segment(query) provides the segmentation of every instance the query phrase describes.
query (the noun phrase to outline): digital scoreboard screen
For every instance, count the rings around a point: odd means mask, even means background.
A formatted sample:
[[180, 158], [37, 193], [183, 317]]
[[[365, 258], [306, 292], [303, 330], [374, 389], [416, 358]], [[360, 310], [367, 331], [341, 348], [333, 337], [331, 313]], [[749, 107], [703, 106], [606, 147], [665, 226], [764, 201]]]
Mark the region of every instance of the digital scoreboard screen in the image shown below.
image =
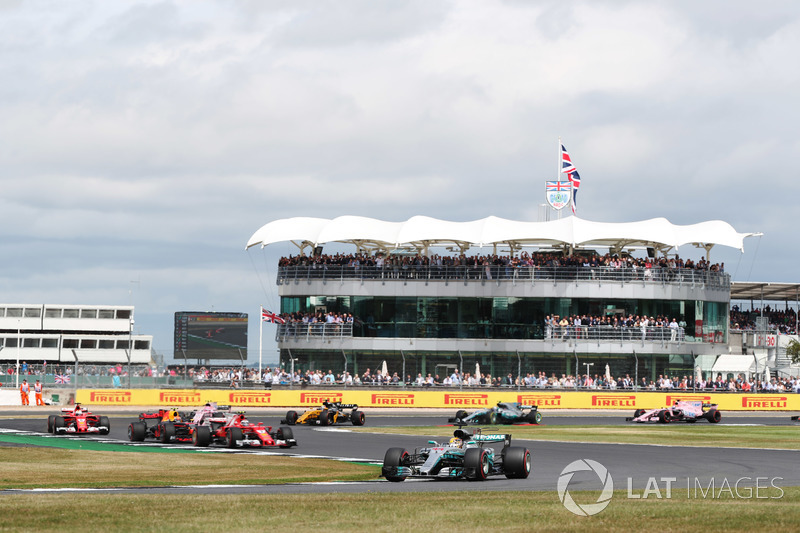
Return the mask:
[[176, 312], [174, 332], [175, 349], [174, 358], [179, 359], [184, 357], [192, 359], [247, 359], [247, 343], [248, 315], [244, 313], [202, 312]]

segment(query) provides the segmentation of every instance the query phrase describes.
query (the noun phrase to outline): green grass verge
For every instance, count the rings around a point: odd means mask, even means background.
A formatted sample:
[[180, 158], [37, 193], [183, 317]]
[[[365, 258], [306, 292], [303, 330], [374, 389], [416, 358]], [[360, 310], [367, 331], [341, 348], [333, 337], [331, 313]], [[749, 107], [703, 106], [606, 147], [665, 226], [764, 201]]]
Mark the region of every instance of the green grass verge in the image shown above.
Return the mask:
[[270, 484], [296, 482], [351, 481], [378, 479], [381, 467], [321, 459], [310, 459], [269, 455], [212, 453], [170, 454], [156, 455], [134, 451], [118, 452], [48, 448], [0, 447], [0, 489], [77, 487], [86, 488], [154, 486], [200, 484]]
[[[697, 423], [698, 424], [664, 425], [595, 426], [481, 426], [485, 433], [511, 433], [515, 439], [550, 441], [635, 444], [647, 444], [716, 447], [773, 448], [795, 450], [800, 449], [800, 427], [786, 426], [766, 426], [716, 425]], [[375, 427], [349, 428], [351, 431], [428, 436], [452, 436], [455, 427], [431, 426], [418, 427]]]
[[[797, 531], [800, 527], [800, 488], [786, 488], [780, 499], [739, 499], [726, 496], [718, 499], [689, 499], [686, 491], [673, 491], [671, 499], [628, 500], [624, 491], [617, 491], [607, 508], [596, 516], [578, 517], [567, 511], [559, 501], [556, 492], [494, 492], [402, 493], [322, 494], [240, 495], [74, 495], [40, 494], [4, 495], [0, 501], [3, 531], [85, 531], [87, 526], [100, 531], [152, 531], [189, 532], [215, 530], [260, 531], [290, 528], [294, 531], [335, 532], [367, 531], [374, 533], [398, 531], [487, 530], [502, 532], [524, 532], [649, 531], [691, 533], [728, 532], [755, 529], [766, 531]], [[576, 500], [596, 501], [597, 493], [572, 492]]]

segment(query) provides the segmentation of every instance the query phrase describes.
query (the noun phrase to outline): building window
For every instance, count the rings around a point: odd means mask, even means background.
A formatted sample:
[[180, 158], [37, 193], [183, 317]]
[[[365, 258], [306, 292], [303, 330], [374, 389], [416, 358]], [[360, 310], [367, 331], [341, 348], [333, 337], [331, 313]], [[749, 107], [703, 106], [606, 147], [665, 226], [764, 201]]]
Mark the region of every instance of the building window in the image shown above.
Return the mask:
[[101, 349], [114, 349], [115, 345], [115, 341], [113, 340], [106, 339], [102, 339], [100, 340], [99, 341], [98, 348]]
[[26, 348], [39, 348], [40, 344], [40, 339], [38, 338], [27, 338], [23, 339], [23, 347]]
[[65, 349], [77, 349], [78, 347], [78, 339], [63, 339], [62, 346]]
[[43, 339], [42, 340], [42, 345], [41, 343], [42, 348], [57, 348], [58, 346], [58, 339], [56, 338], [45, 338]]
[[21, 308], [7, 308], [6, 313], [6, 317], [13, 318], [21, 318], [23, 315], [23, 309]]
[[117, 343], [117, 349], [126, 350], [129, 348], [129, 341], [127, 340], [118, 340]]
[[18, 343], [18, 339], [16, 338], [6, 338], [5, 341], [5, 348], [16, 348]]
[[41, 309], [39, 308], [25, 308], [24, 311], [24, 316], [27, 318], [37, 318], [41, 317]]
[[45, 311], [45, 318], [59, 318], [61, 317], [62, 309], [58, 308], [47, 308]]
[[136, 340], [134, 343], [134, 349], [137, 350], [146, 350], [150, 348], [150, 344], [149, 341], [145, 340]]
[[77, 309], [64, 309], [63, 314], [63, 318], [78, 318], [79, 314], [79, 310]]
[[117, 310], [116, 313], [117, 319], [129, 319], [131, 316], [131, 311], [129, 310]]
[[97, 309], [82, 309], [81, 312], [81, 318], [86, 319], [96, 319], [97, 317]]
[[106, 309], [103, 309], [99, 310], [98, 318], [103, 319], [114, 319], [115, 315], [114, 310]]
[[83, 349], [96, 349], [97, 343], [98, 342], [94, 339], [81, 339], [80, 342], [80, 348]]

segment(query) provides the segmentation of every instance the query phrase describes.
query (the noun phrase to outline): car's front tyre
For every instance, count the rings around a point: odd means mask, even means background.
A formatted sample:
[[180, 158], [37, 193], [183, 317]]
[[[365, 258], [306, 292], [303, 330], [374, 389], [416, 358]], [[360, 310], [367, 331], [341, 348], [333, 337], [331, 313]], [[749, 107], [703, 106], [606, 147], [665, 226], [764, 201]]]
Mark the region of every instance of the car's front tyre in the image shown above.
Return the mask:
[[134, 442], [139, 442], [144, 441], [146, 434], [146, 422], [134, 422], [129, 425], [128, 430], [128, 435], [129, 441]]
[[387, 475], [386, 470], [389, 469], [395, 469], [396, 467], [403, 466], [405, 462], [407, 462], [409, 455], [406, 449], [402, 448], [389, 448], [385, 454], [383, 465], [384, 471], [384, 477], [391, 482], [403, 482], [407, 477], [394, 475]]
[[464, 456], [464, 467], [467, 479], [473, 481], [483, 481], [488, 478], [489, 470], [489, 454], [487, 450], [482, 448], [468, 448]]

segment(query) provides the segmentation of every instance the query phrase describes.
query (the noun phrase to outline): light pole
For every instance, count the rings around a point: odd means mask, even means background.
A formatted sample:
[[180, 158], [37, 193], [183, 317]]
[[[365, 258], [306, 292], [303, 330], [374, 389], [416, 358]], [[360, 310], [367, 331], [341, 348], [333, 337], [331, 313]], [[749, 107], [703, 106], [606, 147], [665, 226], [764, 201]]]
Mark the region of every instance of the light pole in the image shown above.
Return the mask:
[[588, 380], [589, 374], [589, 367], [594, 365], [592, 364], [594, 363], [583, 363], [586, 367], [586, 375]]
[[132, 388], [131, 387], [131, 360], [133, 353], [133, 349], [132, 332], [134, 325], [133, 310], [131, 310], [131, 313], [129, 325], [129, 352], [127, 369], [128, 379], [128, 389]]
[[15, 384], [16, 388], [19, 388], [19, 376], [20, 366], [19, 362], [20, 356], [20, 346], [22, 342], [21, 335], [21, 331], [20, 320], [18, 320], [18, 327], [17, 348], [16, 363], [15, 380]]

